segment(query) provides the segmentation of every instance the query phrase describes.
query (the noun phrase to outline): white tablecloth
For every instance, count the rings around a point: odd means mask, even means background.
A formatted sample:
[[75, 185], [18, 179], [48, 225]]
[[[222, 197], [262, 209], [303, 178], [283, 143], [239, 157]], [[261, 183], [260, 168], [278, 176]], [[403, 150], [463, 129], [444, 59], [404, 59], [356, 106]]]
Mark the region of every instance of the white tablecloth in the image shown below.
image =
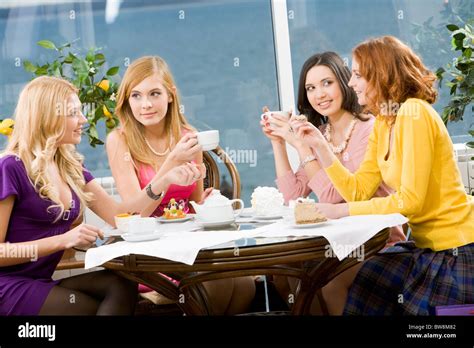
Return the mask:
[[160, 225], [159, 230], [162, 237], [158, 240], [138, 242], [128, 242], [124, 241], [89, 249], [86, 253], [85, 264], [86, 269], [98, 266], [114, 258], [130, 254], [138, 254], [152, 256], [192, 265], [201, 249], [214, 246], [243, 238], [299, 236], [321, 236], [327, 239], [336, 257], [343, 259], [384, 228], [403, 224], [408, 220], [400, 214], [392, 214], [388, 215], [376, 215], [354, 216], [329, 221], [312, 228], [291, 228], [291, 221], [287, 219], [278, 221], [274, 223], [251, 230], [239, 231], [200, 231], [197, 223], [191, 222]]

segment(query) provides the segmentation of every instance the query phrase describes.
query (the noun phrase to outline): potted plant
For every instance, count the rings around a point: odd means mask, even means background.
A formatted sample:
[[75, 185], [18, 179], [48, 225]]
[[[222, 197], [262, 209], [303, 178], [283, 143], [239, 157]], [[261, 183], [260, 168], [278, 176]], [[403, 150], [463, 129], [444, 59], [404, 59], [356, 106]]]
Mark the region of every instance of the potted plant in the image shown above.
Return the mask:
[[[474, 58], [473, 54], [474, 48], [474, 31], [472, 22], [467, 22], [464, 27], [460, 27], [454, 24], [449, 24], [445, 27], [451, 32], [451, 40], [452, 50], [459, 51], [459, 56], [451, 63], [447, 64], [446, 68], [439, 68], [436, 73], [441, 85], [445, 73], [449, 74], [451, 79], [446, 84], [450, 89], [450, 94], [451, 98], [447, 106], [444, 107], [442, 114], [443, 121], [447, 124], [447, 122], [462, 120], [467, 107], [473, 114], [474, 108], [472, 104], [474, 101]], [[474, 147], [474, 141], [469, 141], [466, 146]], [[474, 129], [468, 131], [471, 136], [474, 136]]]
[[84, 109], [83, 111], [88, 120], [88, 127], [84, 130], [88, 136], [90, 145], [94, 147], [105, 143], [98, 137], [97, 127], [98, 123], [104, 122], [108, 132], [118, 124], [118, 120], [114, 114], [116, 102], [115, 99], [118, 87], [118, 84], [112, 81], [111, 77], [117, 74], [119, 70], [118, 66], [111, 67], [103, 75], [100, 72], [106, 60], [105, 56], [96, 48], [92, 48], [88, 50], [85, 56], [81, 56], [77, 53], [73, 53], [73, 45], [74, 41], [59, 46], [48, 40], [38, 41], [38, 45], [49, 50], [55, 51], [56, 55], [55, 59], [42, 65], [33, 63], [29, 61], [24, 61], [24, 68], [28, 71], [33, 73], [37, 76], [45, 75], [65, 78], [74, 84], [79, 90], [79, 98], [83, 105]]

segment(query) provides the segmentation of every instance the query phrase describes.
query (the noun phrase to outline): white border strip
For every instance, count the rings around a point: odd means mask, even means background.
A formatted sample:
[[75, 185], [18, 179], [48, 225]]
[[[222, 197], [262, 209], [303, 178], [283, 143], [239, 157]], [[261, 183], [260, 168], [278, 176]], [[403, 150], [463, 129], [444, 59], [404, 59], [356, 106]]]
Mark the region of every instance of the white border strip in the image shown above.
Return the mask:
[[294, 111], [295, 100], [293, 88], [293, 81], [291, 55], [289, 32], [287, 13], [287, 7], [286, 0], [272, 0], [271, 3], [272, 10], [273, 28], [276, 57], [277, 75], [280, 100], [280, 107], [284, 110], [293, 109]]
[[[273, 27], [274, 40], [276, 56], [276, 62], [280, 107], [281, 110], [293, 110], [295, 113], [295, 98], [293, 84], [292, 63], [288, 21], [287, 0], [271, 0]], [[299, 157], [296, 150], [294, 148], [287, 144], [287, 151], [291, 167], [296, 170], [299, 165]]]

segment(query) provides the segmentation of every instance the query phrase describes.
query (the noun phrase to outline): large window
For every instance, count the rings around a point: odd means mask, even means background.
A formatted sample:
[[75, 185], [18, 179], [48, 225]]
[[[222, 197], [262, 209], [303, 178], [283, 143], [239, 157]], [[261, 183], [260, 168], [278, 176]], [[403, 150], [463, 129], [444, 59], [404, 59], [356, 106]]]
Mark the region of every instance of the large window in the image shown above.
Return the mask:
[[[412, 46], [423, 58], [427, 65], [434, 70], [450, 61], [454, 55], [450, 48], [450, 38], [444, 24], [468, 19], [474, 11], [474, 1], [467, 0], [286, 0], [287, 18], [283, 15], [272, 18], [272, 4], [280, 8], [286, 2], [266, 0], [182, 0], [125, 0], [121, 1], [65, 0], [1, 0], [0, 5], [0, 70], [0, 119], [12, 115], [20, 90], [32, 76], [23, 70], [22, 61], [29, 60], [42, 63], [52, 58], [47, 51], [36, 45], [37, 41], [47, 39], [60, 43], [79, 39], [75, 45], [84, 52], [91, 47], [101, 47], [108, 60], [108, 66], [120, 65], [118, 83], [129, 62], [143, 55], [160, 55], [167, 61], [173, 72], [181, 97], [183, 110], [190, 123], [199, 130], [218, 129], [221, 135], [221, 145], [236, 162], [242, 180], [242, 197], [248, 205], [251, 192], [258, 185], [274, 186], [275, 171], [272, 151], [269, 140], [263, 136], [258, 123], [262, 105], [267, 105], [272, 109], [277, 109], [288, 103], [288, 89], [294, 88], [296, 97], [299, 72], [304, 61], [313, 53], [331, 50], [337, 52], [351, 65], [351, 50], [358, 43], [370, 37], [387, 34], [395, 35]], [[275, 29], [285, 28], [288, 24], [293, 82], [277, 85], [277, 70], [288, 78], [289, 60], [279, 59], [281, 65], [277, 68], [274, 40]], [[78, 148], [86, 156], [86, 165], [97, 176], [109, 176], [110, 172], [104, 147], [91, 148], [85, 138]], [[448, 124], [453, 143], [469, 141], [467, 131], [473, 124], [473, 115], [469, 108], [462, 122]], [[436, 108], [440, 112], [449, 99], [447, 88], [443, 87]], [[279, 52], [289, 43], [284, 30], [278, 30]], [[5, 146], [5, 137], [0, 137], [0, 149]], [[105, 139], [105, 130], [100, 128], [101, 137]], [[224, 165], [220, 163], [221, 173], [225, 173]]]
[[[160, 55], [168, 62], [174, 74], [176, 83], [181, 95], [184, 113], [191, 124], [200, 130], [219, 129], [221, 137], [221, 147], [227, 150], [236, 163], [242, 179], [243, 198], [248, 204], [251, 191], [258, 185], [273, 185], [274, 169], [270, 143], [262, 134], [258, 123], [262, 105], [278, 107], [278, 99], [270, 1], [255, 0], [215, 1], [155, 1], [148, 0], [102, 1], [7, 1], [0, 10], [0, 39], [2, 43], [0, 85], [0, 119], [12, 114], [21, 88], [32, 77], [17, 63], [26, 59], [43, 62], [51, 58], [44, 49], [36, 45], [37, 41], [46, 39], [61, 43], [80, 38], [76, 45], [85, 51], [91, 46], [102, 47], [110, 66], [117, 65], [121, 67], [117, 81], [123, 76], [127, 63], [143, 55]], [[110, 172], [104, 147], [91, 148], [85, 136], [78, 149], [86, 156], [86, 164], [96, 176], [109, 176]]]
[[[300, 70], [305, 60], [315, 53], [327, 51], [335, 51], [345, 59], [351, 65], [351, 51], [354, 46], [367, 38], [384, 35], [394, 35], [410, 45], [423, 59], [426, 65], [433, 71], [451, 61], [454, 54], [450, 49], [450, 34], [444, 25], [451, 23], [459, 23], [458, 15], [464, 22], [474, 14], [474, 2], [470, 0], [355, 0], [288, 0], [287, 3], [295, 94], [297, 93], [297, 87]], [[448, 129], [454, 143], [465, 142], [469, 140], [468, 129], [472, 128], [474, 120], [471, 108], [465, 112], [464, 122], [448, 123]], [[435, 107], [439, 113], [449, 100], [449, 90], [443, 85], [440, 95]]]

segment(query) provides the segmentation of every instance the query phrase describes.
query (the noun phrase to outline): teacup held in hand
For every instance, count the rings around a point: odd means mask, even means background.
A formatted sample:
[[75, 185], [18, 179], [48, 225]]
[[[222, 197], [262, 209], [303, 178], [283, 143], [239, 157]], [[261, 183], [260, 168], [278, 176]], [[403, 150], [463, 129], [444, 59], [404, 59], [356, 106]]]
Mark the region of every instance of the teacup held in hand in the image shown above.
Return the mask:
[[275, 115], [281, 116], [286, 119], [284, 120], [289, 120], [290, 116], [290, 112], [284, 111], [268, 111], [262, 114], [261, 115], [261, 120], [264, 120], [269, 122], [271, 126], [275, 126], [274, 125], [271, 121], [273, 120]]
[[202, 146], [204, 152], [205, 151], [209, 151], [215, 149], [219, 144], [220, 139], [219, 138], [219, 131], [217, 130], [210, 130], [208, 131], [198, 132], [197, 135], [198, 144]]

